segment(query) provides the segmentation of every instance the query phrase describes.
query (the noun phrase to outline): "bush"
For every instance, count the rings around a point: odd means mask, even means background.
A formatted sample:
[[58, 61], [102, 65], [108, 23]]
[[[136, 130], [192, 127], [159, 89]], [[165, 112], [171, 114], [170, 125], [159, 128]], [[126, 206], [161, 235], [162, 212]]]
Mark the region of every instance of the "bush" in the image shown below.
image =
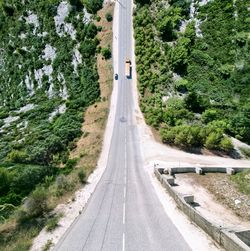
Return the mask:
[[231, 139], [227, 137], [223, 137], [223, 138], [220, 143], [220, 149], [221, 149], [226, 152], [230, 152], [234, 149]]
[[101, 51], [102, 56], [106, 59], [106, 60], [111, 58], [111, 52], [110, 48], [102, 48]]
[[57, 226], [58, 228], [58, 223], [60, 219], [62, 216], [62, 214], [58, 214], [60, 215], [57, 215], [53, 217], [48, 220], [46, 226], [46, 230], [49, 232], [53, 231]]
[[86, 182], [86, 172], [85, 174], [84, 170], [80, 170], [78, 173], [78, 177], [80, 182], [83, 184], [87, 183]]
[[97, 22], [100, 22], [101, 18], [100, 16], [96, 16], [96, 18], [95, 18]]
[[216, 110], [212, 109], [207, 109], [209, 110], [205, 110], [202, 114], [201, 118], [203, 123], [207, 123], [206, 124], [218, 118], [218, 112]]
[[235, 182], [237, 186], [241, 192], [247, 195], [250, 195], [250, 171], [244, 171], [240, 173], [238, 173], [235, 175], [230, 176], [230, 179], [234, 182]]
[[41, 216], [48, 212], [48, 207], [47, 200], [48, 194], [46, 189], [40, 186], [38, 186], [32, 193], [30, 197], [27, 200], [25, 204], [26, 210], [28, 214], [29, 215], [34, 217], [35, 216]]
[[220, 145], [220, 142], [223, 137], [224, 136], [220, 133], [218, 132], [211, 132], [206, 139], [205, 143], [205, 147], [209, 149], [214, 150], [219, 149]]
[[113, 20], [112, 14], [108, 12], [108, 13], [105, 14], [106, 19], [109, 23], [110, 22]]
[[250, 158], [250, 148], [245, 147], [241, 147], [239, 148], [241, 152], [246, 158]]
[[7, 161], [14, 163], [27, 163], [29, 159], [29, 157], [27, 153], [23, 151], [16, 150], [12, 150], [7, 156]]

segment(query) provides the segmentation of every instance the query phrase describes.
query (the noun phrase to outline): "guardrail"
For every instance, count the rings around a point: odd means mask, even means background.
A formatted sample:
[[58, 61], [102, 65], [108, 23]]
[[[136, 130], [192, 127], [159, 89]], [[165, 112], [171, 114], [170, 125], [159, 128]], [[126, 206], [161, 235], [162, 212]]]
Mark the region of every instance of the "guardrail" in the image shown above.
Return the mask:
[[[185, 195], [181, 195], [176, 192], [172, 187], [174, 184], [174, 178], [170, 174], [178, 173], [191, 172], [196, 172], [200, 173], [200, 169], [203, 172], [219, 172], [228, 172], [227, 168], [211, 168], [201, 168], [197, 170], [197, 168], [187, 167], [181, 168], [166, 168], [168, 169], [160, 168], [155, 168], [154, 172], [156, 176], [166, 190], [175, 201], [177, 205], [190, 219], [193, 222], [201, 228], [208, 234], [220, 245], [228, 251], [250, 251], [250, 230], [243, 231], [241, 230], [229, 229], [223, 228], [223, 226], [216, 225], [212, 223], [198, 212], [195, 209], [192, 205], [194, 202], [194, 196], [189, 194]], [[241, 168], [230, 168], [231, 171], [236, 172], [242, 171]]]

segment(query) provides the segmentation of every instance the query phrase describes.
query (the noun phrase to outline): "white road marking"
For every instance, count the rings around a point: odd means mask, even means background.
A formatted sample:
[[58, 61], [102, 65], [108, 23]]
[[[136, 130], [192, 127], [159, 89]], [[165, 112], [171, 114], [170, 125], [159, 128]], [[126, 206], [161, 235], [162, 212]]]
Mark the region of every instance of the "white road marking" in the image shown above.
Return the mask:
[[123, 233], [123, 240], [122, 247], [122, 251], [125, 251], [125, 233]]
[[126, 208], [126, 205], [124, 201], [123, 206], [123, 224], [125, 224]]
[[124, 187], [124, 202], [126, 198], [126, 187]]

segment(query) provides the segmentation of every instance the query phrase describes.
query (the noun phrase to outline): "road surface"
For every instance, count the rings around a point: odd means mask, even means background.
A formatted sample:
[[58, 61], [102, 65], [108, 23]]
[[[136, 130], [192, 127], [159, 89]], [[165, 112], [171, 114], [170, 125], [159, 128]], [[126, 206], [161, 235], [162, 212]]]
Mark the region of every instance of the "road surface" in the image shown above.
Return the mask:
[[110, 251], [137, 251], [144, 250], [161, 251], [171, 250], [184, 251], [191, 250], [185, 241], [165, 212], [156, 194], [143, 165], [138, 136], [138, 128], [134, 122], [133, 113], [134, 108], [132, 90], [132, 80], [125, 77], [125, 58], [132, 59], [132, 17], [131, 0], [119, 0], [118, 5], [119, 26], [117, 40], [118, 38], [118, 73], [119, 79], [113, 84], [118, 85], [118, 95], [114, 128], [110, 146], [108, 160], [106, 169], [85, 209], [56, 245], [54, 250], [66, 251], [78, 251], [82, 250], [91, 251], [105, 250]]

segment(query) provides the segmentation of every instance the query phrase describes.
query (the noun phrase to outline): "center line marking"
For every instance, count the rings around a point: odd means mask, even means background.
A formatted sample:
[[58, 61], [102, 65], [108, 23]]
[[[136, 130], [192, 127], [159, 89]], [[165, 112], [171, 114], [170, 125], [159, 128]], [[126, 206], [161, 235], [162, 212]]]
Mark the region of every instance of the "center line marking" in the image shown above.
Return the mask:
[[123, 224], [125, 224], [125, 220], [126, 210], [126, 206], [124, 201], [123, 206]]
[[122, 247], [122, 251], [125, 251], [125, 233], [123, 233], [123, 238]]

